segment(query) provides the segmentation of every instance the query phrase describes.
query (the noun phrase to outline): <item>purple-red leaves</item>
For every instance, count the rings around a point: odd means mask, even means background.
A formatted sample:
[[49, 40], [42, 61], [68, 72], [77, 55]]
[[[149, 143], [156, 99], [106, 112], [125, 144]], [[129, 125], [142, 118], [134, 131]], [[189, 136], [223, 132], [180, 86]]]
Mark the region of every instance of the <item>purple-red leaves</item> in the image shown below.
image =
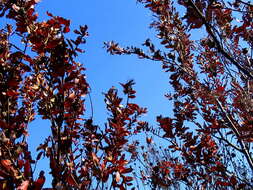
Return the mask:
[[[146, 164], [149, 169], [148, 175], [140, 174], [145, 179], [149, 178], [154, 188], [173, 185], [172, 183], [184, 183], [194, 188], [208, 188], [212, 186], [211, 181], [222, 188], [229, 186], [248, 187], [249, 189], [253, 187], [252, 183], [244, 184], [250, 178], [244, 177], [237, 170], [242, 155], [246, 164], [243, 170], [246, 174], [248, 165], [253, 171], [252, 156], [252, 151], [249, 144], [252, 143], [252, 105], [252, 61], [249, 49], [252, 44], [252, 13], [252, 4], [241, 1], [235, 1], [227, 3], [199, 0], [178, 1], [179, 5], [174, 5], [173, 1], [138, 0], [150, 10], [155, 17], [151, 27], [155, 28], [161, 45], [160, 49], [148, 39], [143, 45], [148, 48], [146, 52], [142, 49], [133, 47], [121, 48], [116, 42], [106, 43], [107, 50], [112, 54], [134, 54], [142, 58], [162, 62], [162, 67], [169, 76], [170, 83], [173, 89], [169, 90], [168, 99], [173, 101], [172, 114], [168, 117], [157, 116], [157, 122], [164, 133], [160, 132], [159, 128], [147, 126], [146, 130], [160, 137], [166, 138], [169, 143], [169, 151], [180, 153], [178, 157], [171, 154], [164, 156], [165, 148], [161, 151], [162, 147], [145, 151], [157, 159], [157, 165], [153, 165], [154, 160], [149, 161], [152, 165]], [[169, 169], [164, 176], [158, 177], [156, 171], [160, 171], [161, 160], [165, 157], [174, 163], [178, 161], [178, 165], [168, 166], [179, 171], [174, 173]], [[194, 35], [191, 29], [200, 29], [201, 35]], [[155, 147], [155, 143], [151, 143], [149, 138], [147, 142], [149, 147]], [[176, 11], [181, 4], [186, 12]], [[236, 152], [231, 160], [227, 159], [231, 152]], [[158, 183], [162, 180], [169, 179], [167, 184]], [[181, 168], [185, 168], [188, 173], [184, 175]], [[145, 162], [148, 156], [144, 154]], [[234, 167], [231, 171], [230, 164]], [[126, 85], [122, 88], [128, 89]], [[161, 154], [157, 156], [160, 150]]]
[[[23, 181], [20, 186], [17, 187], [17, 190], [28, 190], [29, 184], [30, 183], [29, 180], [25, 180], [27, 181]], [[40, 189], [35, 189], [38, 190]]]
[[47, 15], [53, 18], [47, 22], [50, 23], [48, 24], [55, 26], [57, 26], [59, 23], [59, 27], [60, 25], [64, 25], [63, 31], [64, 33], [68, 33], [70, 30], [69, 28], [70, 24], [70, 20], [64, 19], [63, 17], [53, 16], [54, 15], [50, 13], [48, 12], [47, 11]]
[[105, 43], [104, 44], [106, 49], [108, 50], [106, 51], [113, 55], [116, 54], [120, 55], [124, 53], [127, 53], [127, 51], [119, 46], [118, 43], [116, 43], [113, 41]]
[[[73, 31], [76, 39], [66, 39], [65, 34], [70, 32], [70, 20], [48, 13], [49, 19], [41, 22], [38, 21], [35, 5], [39, 0], [28, 0], [26, 1], [4, 1], [0, 3], [0, 18], [7, 14], [7, 18], [12, 20], [16, 27], [8, 25], [0, 31], [0, 145], [0, 154], [2, 158], [0, 162], [0, 189], [41, 190], [45, 181], [45, 175], [43, 171], [38, 176], [34, 176], [35, 161], [31, 158], [27, 141], [28, 131], [27, 127], [31, 121], [40, 116], [50, 122], [51, 134], [37, 149], [39, 152], [35, 162], [40, 162], [41, 156], [47, 156], [50, 161], [50, 174], [53, 178], [52, 189], [70, 188], [85, 189], [111, 187], [121, 189], [128, 189], [138, 177], [151, 185], [153, 189], [161, 188], [180, 187], [182, 183], [193, 189], [224, 188], [252, 189], [251, 175], [253, 168], [251, 144], [253, 140], [252, 65], [252, 53], [249, 49], [252, 45], [252, 5], [248, 2], [238, 1], [223, 3], [216, 1], [192, 0], [184, 1], [180, 0], [177, 5], [172, 1], [139, 0], [155, 15], [154, 21], [151, 25], [157, 32], [160, 48], [148, 39], [142, 44], [146, 50], [136, 47], [121, 48], [118, 43], [113, 42], [105, 43], [108, 52], [112, 54], [134, 54], [141, 58], [161, 62], [163, 70], [167, 73], [171, 89], [166, 97], [173, 102], [169, 108], [169, 117], [158, 116], [156, 128], [138, 119], [148, 111], [132, 101], [136, 96], [133, 79], [121, 84], [125, 97], [120, 97], [118, 91], [114, 88], [109, 89], [105, 96], [106, 107], [109, 114], [105, 125], [95, 125], [93, 115], [84, 117], [85, 107], [85, 97], [91, 92], [82, 65], [74, 60], [84, 50], [80, 46], [85, 43], [88, 35], [86, 24]], [[191, 35], [191, 29], [199, 29], [200, 35]], [[141, 164], [140, 172], [134, 164], [140, 160]], [[182, 5], [186, 8], [177, 12], [177, 8]], [[11, 39], [22, 40], [17, 43]]]
[[34, 185], [33, 188], [34, 186], [34, 190], [41, 190], [44, 184], [46, 179], [44, 175], [45, 172], [43, 171], [42, 170], [39, 174], [39, 178], [35, 181], [33, 185]]
[[[7, 189], [12, 189], [16, 188], [22, 190], [30, 189], [33, 190], [41, 190], [45, 180], [44, 172], [40, 173], [38, 178], [34, 174], [34, 161], [31, 157], [27, 143], [27, 137], [28, 133], [27, 126], [34, 119], [36, 114], [40, 115], [45, 119], [50, 119], [51, 130], [52, 134], [38, 150], [40, 151], [35, 162], [39, 162], [42, 155], [50, 158], [50, 168], [52, 176], [57, 182], [53, 188], [68, 181], [70, 185], [74, 186], [73, 179], [82, 184], [80, 179], [73, 174], [73, 170], [79, 170], [75, 165], [74, 155], [80, 154], [80, 149], [76, 147], [72, 150], [81, 137], [80, 132], [83, 119], [84, 107], [84, 97], [88, 92], [88, 85], [86, 82], [86, 77], [83, 72], [84, 69], [81, 64], [74, 61], [75, 56], [82, 51], [80, 45], [86, 42], [84, 38], [88, 35], [87, 30], [87, 26], [80, 27], [78, 39], [75, 43], [68, 43], [64, 35], [70, 31], [70, 20], [47, 13], [50, 19], [42, 22], [37, 21], [38, 14], [35, 11], [35, 4], [39, 2], [38, 0], [31, 0], [27, 1], [2, 2], [0, 9], [2, 18], [6, 11], [8, 19], [12, 19], [15, 27], [8, 25], [0, 31], [0, 76], [1, 80], [0, 85], [0, 114], [1, 142], [0, 155], [3, 157], [0, 163], [0, 172], [1, 178], [6, 178], [0, 181], [0, 188]], [[72, 171], [65, 171], [65, 167]], [[70, 174], [68, 178], [66, 173]]]
[[132, 80], [129, 80], [128, 82], [124, 84], [120, 83], [123, 88], [124, 95], [125, 94], [129, 95], [128, 96], [128, 98], [135, 98], [135, 95], [136, 91], [132, 89], [132, 86], [136, 83]]
[[10, 171], [12, 166], [12, 164], [10, 160], [2, 160], [0, 161], [1, 165], [6, 169], [4, 170]]
[[[133, 185], [129, 182], [133, 179], [129, 176], [124, 175], [131, 173], [133, 169], [128, 167], [129, 161], [124, 157], [126, 157], [124, 153], [123, 148], [131, 145], [128, 139], [131, 135], [136, 134], [140, 131], [140, 124], [141, 122], [137, 120], [142, 114], [147, 113], [145, 109], [140, 107], [136, 104], [129, 102], [135, 92], [133, 88], [134, 83], [132, 79], [126, 83], [120, 85], [123, 87], [123, 91], [127, 96], [127, 105], [123, 105], [122, 99], [118, 97], [118, 93], [115, 88], [111, 88], [105, 95], [105, 100], [108, 110], [111, 114], [108, 120], [108, 124], [106, 129], [106, 133], [105, 142], [107, 143], [106, 152], [106, 162], [102, 162], [108, 164], [107, 169], [103, 165], [104, 171], [103, 180], [108, 179], [108, 174], [114, 175], [113, 180], [114, 178], [113, 186], [116, 187], [123, 188], [124, 184], [129, 186]], [[128, 154], [135, 156], [136, 152], [132, 150], [134, 145], [132, 145], [132, 149], [129, 148]], [[114, 169], [115, 173], [112, 173]]]
[[163, 118], [162, 116], [158, 116], [157, 118], [157, 122], [158, 122], [160, 126], [164, 131], [165, 132], [164, 137], [169, 137], [169, 138], [173, 137], [173, 131], [172, 133], [173, 127], [172, 119], [170, 118]]

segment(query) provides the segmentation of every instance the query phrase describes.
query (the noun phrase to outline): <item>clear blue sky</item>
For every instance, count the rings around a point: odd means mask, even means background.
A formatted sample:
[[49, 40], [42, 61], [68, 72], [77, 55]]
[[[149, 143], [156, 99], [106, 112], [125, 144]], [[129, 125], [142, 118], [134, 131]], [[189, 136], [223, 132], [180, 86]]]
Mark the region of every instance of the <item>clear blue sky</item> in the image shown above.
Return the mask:
[[[149, 29], [149, 25], [152, 20], [152, 14], [140, 4], [137, 4], [135, 0], [129, 0], [125, 1], [119, 0], [77, 0], [73, 1], [61, 0], [42, 0], [37, 7], [40, 20], [44, 20], [48, 18], [46, 15], [46, 10], [57, 16], [61, 16], [71, 20], [71, 29], [75, 29], [80, 25], [88, 24], [90, 36], [87, 39], [87, 43], [85, 46], [86, 53], [78, 57], [78, 61], [82, 63], [86, 68], [87, 79], [92, 89], [91, 93], [94, 109], [94, 117], [95, 123], [103, 125], [106, 121], [107, 113], [105, 109], [104, 99], [102, 93], [107, 91], [110, 87], [115, 86], [120, 88], [118, 82], [124, 82], [133, 78], [136, 82], [137, 97], [136, 102], [140, 105], [148, 108], [148, 113], [143, 119], [155, 124], [156, 116], [162, 114], [169, 116], [171, 108], [169, 103], [163, 95], [169, 91], [169, 86], [167, 74], [162, 72], [161, 65], [157, 62], [152, 62], [145, 60], [141, 60], [134, 56], [110, 56], [103, 47], [103, 42], [113, 40], [120, 43], [122, 46], [133, 45], [139, 46], [148, 38], [154, 38], [155, 34], [154, 30]], [[31, 125], [29, 129], [30, 133], [29, 139], [31, 148], [35, 150], [38, 145], [47, 137], [49, 130], [49, 123], [46, 121], [36, 120]], [[47, 170], [48, 165], [46, 159], [37, 166], [37, 173], [42, 169]], [[87, 98], [87, 108], [86, 117], [90, 116], [89, 100]], [[45, 187], [51, 186], [51, 180], [48, 175]]]

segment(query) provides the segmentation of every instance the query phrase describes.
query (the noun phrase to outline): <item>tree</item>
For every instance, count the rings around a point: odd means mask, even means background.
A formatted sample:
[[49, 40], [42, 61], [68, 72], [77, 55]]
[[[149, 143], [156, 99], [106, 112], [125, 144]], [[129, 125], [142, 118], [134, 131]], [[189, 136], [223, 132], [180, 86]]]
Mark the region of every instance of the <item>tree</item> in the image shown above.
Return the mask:
[[[128, 166], [129, 161], [125, 154], [125, 147], [128, 142], [127, 137], [139, 133], [144, 123], [137, 118], [147, 111], [131, 101], [135, 96], [135, 92], [132, 87], [135, 83], [131, 80], [122, 85], [127, 101], [126, 105], [122, 106], [122, 98], [118, 97], [116, 88], [111, 88], [105, 95], [105, 103], [110, 114], [106, 126], [102, 128], [93, 124], [92, 118], [84, 119], [84, 113], [85, 109], [84, 104], [85, 96], [89, 95], [89, 86], [86, 80], [83, 66], [74, 60], [83, 50], [79, 47], [85, 43], [85, 39], [88, 35], [86, 26], [80, 26], [79, 30], [74, 30], [77, 39], [67, 39], [64, 35], [70, 31], [70, 21], [47, 12], [48, 20], [40, 22], [34, 8], [39, 0], [13, 0], [13, 1], [0, 1], [0, 16], [7, 18], [10, 22], [0, 32], [0, 74], [1, 80], [0, 87], [1, 91], [0, 96], [0, 190], [7, 190], [15, 189], [22, 190], [41, 190], [45, 181], [45, 171], [40, 172], [39, 176], [34, 176], [34, 172], [37, 162], [43, 157], [49, 158], [50, 171], [46, 171], [53, 176], [52, 189], [88, 189], [97, 188], [101, 185], [103, 189], [106, 184], [123, 189], [132, 182], [132, 177], [127, 175], [133, 170]], [[31, 151], [28, 146], [27, 139], [28, 132], [27, 127], [37, 113], [43, 119], [50, 120], [51, 134], [37, 149], [38, 155], [35, 159], [31, 157]], [[127, 156], [135, 154], [133, 148]]]
[[[232, 2], [220, 1], [190, 0], [176, 2], [168, 0], [138, 0], [154, 14], [154, 22], [150, 25], [155, 28], [161, 41], [161, 47], [157, 48], [148, 38], [143, 45], [147, 48], [146, 52], [140, 48], [132, 47], [121, 48], [117, 43], [112, 42], [104, 43], [109, 53], [116, 54], [135, 54], [142, 58], [161, 62], [164, 71], [168, 73], [172, 91], [164, 96], [174, 103], [172, 116], [157, 116], [157, 128], [139, 119], [147, 110], [134, 103], [135, 93], [133, 79], [121, 84], [126, 99], [119, 97], [117, 88], [111, 88], [104, 95], [106, 105], [109, 115], [105, 126], [97, 126], [93, 121], [93, 117], [86, 119], [84, 115], [85, 111], [84, 102], [90, 91], [82, 65], [75, 60], [79, 53], [83, 53], [82, 47], [88, 34], [86, 25], [74, 30], [77, 39], [69, 39], [64, 35], [70, 32], [70, 20], [48, 13], [49, 20], [40, 22], [34, 8], [39, 0], [12, 0], [0, 2], [0, 15], [11, 21], [0, 32], [0, 142], [0, 189], [39, 190], [43, 188], [47, 171], [41, 171], [38, 177], [33, 175], [37, 164], [43, 156], [48, 158], [52, 177], [52, 189], [119, 189], [140, 188], [139, 181], [153, 189], [165, 188], [208, 189], [252, 189], [253, 158], [252, 153], [252, 71], [252, 29], [253, 7], [250, 3], [239, 0]], [[37, 114], [50, 121], [51, 135], [37, 148], [38, 156], [33, 159], [27, 143], [28, 126]], [[144, 146], [132, 137], [147, 134], [146, 142]], [[195, 38], [191, 37], [195, 30], [204, 33]], [[181, 6], [185, 7], [184, 13], [176, 11]], [[164, 143], [161, 147], [156, 143], [158, 138]], [[134, 170], [134, 164], [141, 167]]]
[[[161, 62], [164, 71], [168, 73], [171, 86], [173, 87], [173, 91], [165, 96], [174, 103], [173, 110], [174, 116], [158, 116], [157, 119], [159, 132], [156, 127], [149, 126], [147, 130], [167, 141], [165, 149], [152, 144], [147, 147], [149, 154], [143, 154], [144, 163], [145, 179], [149, 180], [154, 189], [164, 187], [173, 187], [177, 189], [184, 186], [190, 189], [252, 189], [253, 156], [252, 151], [252, 84], [253, 74], [252, 65], [253, 61], [252, 40], [252, 33], [253, 5], [248, 2], [239, 0], [231, 1], [179, 0], [178, 2], [169, 0], [138, 0], [154, 14], [154, 21], [151, 25], [156, 31], [161, 43], [161, 48], [156, 47], [148, 38], [143, 45], [147, 47], [147, 51], [134, 47], [120, 48], [118, 44], [111, 42], [106, 44], [108, 51], [113, 54], [135, 54], [142, 58]], [[184, 13], [176, 11], [179, 7], [184, 7]], [[192, 37], [195, 32], [202, 33]]]

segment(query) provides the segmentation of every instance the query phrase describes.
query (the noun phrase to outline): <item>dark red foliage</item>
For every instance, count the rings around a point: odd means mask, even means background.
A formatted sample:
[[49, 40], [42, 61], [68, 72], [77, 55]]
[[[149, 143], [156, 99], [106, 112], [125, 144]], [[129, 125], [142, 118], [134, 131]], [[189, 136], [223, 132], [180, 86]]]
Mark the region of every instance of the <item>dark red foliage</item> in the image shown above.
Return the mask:
[[[12, 21], [0, 30], [0, 190], [42, 190], [48, 174], [52, 176], [52, 188], [43, 189], [104, 189], [108, 188], [119, 189], [140, 188], [139, 181], [153, 189], [166, 188], [178, 189], [186, 187], [194, 189], [252, 189], [253, 158], [252, 154], [253, 130], [253, 90], [252, 49], [253, 5], [248, 2], [239, 0], [231, 1], [180, 0], [176, 2], [171, 0], [137, 0], [155, 15], [151, 27], [156, 29], [161, 47], [155, 46], [149, 38], [142, 44], [148, 51], [135, 47], [121, 48], [118, 43], [112, 41], [104, 44], [110, 54], [134, 54], [138, 57], [161, 62], [163, 70], [167, 73], [171, 90], [165, 97], [173, 103], [171, 116], [156, 116], [157, 127], [139, 119], [148, 111], [134, 102], [136, 95], [133, 79], [121, 84], [125, 99], [120, 97], [117, 89], [113, 87], [104, 94], [106, 108], [109, 114], [104, 126], [97, 126], [93, 117], [85, 116], [85, 97], [89, 95], [91, 88], [86, 80], [85, 68], [75, 60], [79, 54], [84, 52], [81, 45], [86, 43], [88, 34], [86, 25], [74, 30], [75, 39], [67, 39], [65, 35], [70, 32], [70, 21], [47, 12], [48, 20], [40, 22], [34, 7], [40, 0], [13, 0], [0, 2], [0, 17]], [[27, 141], [28, 125], [34, 120], [36, 115], [50, 122], [51, 134], [38, 146], [36, 159], [31, 157], [31, 151]], [[44, 157], [48, 158], [50, 171], [42, 171], [35, 177], [36, 164]], [[10, 40], [18, 35], [20, 42]], [[191, 37], [201, 30], [202, 35]]]
[[134, 47], [123, 48], [114, 42], [106, 43], [107, 50], [112, 54], [135, 54], [139, 57], [161, 62], [163, 70], [168, 73], [173, 91], [165, 96], [174, 103], [172, 111], [175, 114], [169, 117], [158, 116], [157, 120], [159, 127], [147, 127], [146, 131], [164, 140], [165, 149], [152, 141], [147, 141], [148, 146], [142, 155], [145, 165], [141, 173], [143, 181], [150, 182], [154, 189], [162, 187], [179, 189], [183, 184], [194, 189], [252, 189], [253, 185], [250, 179], [253, 168], [252, 145], [252, 81], [253, 77], [252, 64], [252, 15], [253, 5], [245, 1], [227, 1], [181, 0], [177, 1], [167, 0], [137, 0], [151, 11], [154, 16], [154, 21], [151, 25], [156, 31], [161, 43], [160, 49], [148, 39], [143, 44], [147, 51]]
[[[130, 101], [135, 98], [134, 82], [132, 80], [122, 85], [127, 101], [125, 106], [122, 102], [122, 98], [118, 97], [116, 89], [112, 88], [105, 95], [105, 101], [108, 110], [111, 114], [105, 128], [94, 125], [92, 118], [84, 119], [85, 108], [84, 104], [85, 98], [89, 93], [89, 87], [84, 72], [85, 68], [79, 63], [75, 61], [75, 57], [84, 52], [80, 46], [86, 42], [88, 26], [81, 26], [73, 32], [78, 36], [74, 40], [65, 38], [65, 33], [70, 32], [70, 21], [47, 12], [49, 19], [41, 22], [37, 21], [38, 16], [33, 8], [38, 1], [31, 0], [27, 1], [17, 0], [0, 2], [1, 17], [12, 19], [16, 26], [8, 25], [0, 31], [0, 75], [1, 79], [0, 88], [0, 136], [0, 190], [7, 190], [38, 190], [42, 189], [46, 179], [46, 175], [52, 175], [52, 189], [90, 189], [94, 186], [109, 184], [115, 188], [125, 189], [132, 184], [133, 178], [131, 174], [133, 170], [129, 164], [129, 155], [135, 155], [134, 146], [128, 138], [142, 131], [142, 122], [138, 120], [142, 114], [147, 113], [145, 109]], [[38, 154], [35, 161], [31, 156], [27, 142], [28, 126], [35, 118], [37, 114], [43, 119], [49, 120], [51, 127], [51, 135], [37, 148]], [[37, 164], [44, 156], [49, 159], [50, 171], [41, 171], [38, 177], [33, 175]], [[24, 45], [20, 43], [13, 44], [9, 37], [16, 35], [20, 36]], [[132, 147], [132, 151], [126, 151], [128, 145]]]

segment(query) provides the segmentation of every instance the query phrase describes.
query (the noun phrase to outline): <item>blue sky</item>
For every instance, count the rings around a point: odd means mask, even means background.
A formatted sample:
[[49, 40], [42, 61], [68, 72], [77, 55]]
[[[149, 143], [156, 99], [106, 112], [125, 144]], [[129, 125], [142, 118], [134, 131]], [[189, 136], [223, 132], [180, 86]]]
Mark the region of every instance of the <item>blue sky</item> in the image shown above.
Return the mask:
[[[84, 48], [86, 53], [78, 57], [78, 61], [85, 65], [86, 70], [87, 79], [92, 89], [91, 95], [94, 108], [94, 121], [102, 126], [106, 121], [107, 113], [105, 109], [104, 99], [102, 93], [107, 91], [110, 87], [115, 86], [120, 88], [119, 82], [125, 82], [130, 79], [134, 79], [136, 82], [137, 97], [135, 101], [140, 105], [148, 108], [148, 113], [143, 119], [155, 124], [156, 116], [162, 114], [169, 115], [171, 108], [169, 103], [163, 95], [169, 91], [169, 86], [167, 74], [162, 72], [161, 65], [157, 62], [152, 62], [145, 60], [141, 60], [134, 56], [115, 56], [109, 55], [103, 47], [103, 42], [114, 40], [123, 46], [132, 45], [140, 46], [148, 38], [154, 38], [155, 34], [155, 30], [149, 29], [149, 25], [152, 20], [152, 14], [140, 4], [137, 4], [135, 0], [124, 1], [114, 0], [94, 0], [90, 1], [78, 0], [73, 1], [59, 0], [43, 0], [36, 6], [39, 13], [39, 20], [47, 20], [46, 11], [53, 13], [53, 15], [61, 16], [71, 20], [71, 29], [78, 28], [79, 25], [88, 24], [90, 36], [87, 39], [87, 43]], [[30, 147], [34, 150], [49, 135], [49, 122], [38, 119], [33, 122], [29, 128], [30, 136], [29, 135]], [[47, 170], [48, 164], [46, 160], [42, 160], [37, 167], [36, 174], [42, 169]], [[91, 116], [89, 100], [87, 98], [87, 107], [86, 118]], [[50, 176], [47, 176], [45, 187], [49, 187], [51, 183]]]

